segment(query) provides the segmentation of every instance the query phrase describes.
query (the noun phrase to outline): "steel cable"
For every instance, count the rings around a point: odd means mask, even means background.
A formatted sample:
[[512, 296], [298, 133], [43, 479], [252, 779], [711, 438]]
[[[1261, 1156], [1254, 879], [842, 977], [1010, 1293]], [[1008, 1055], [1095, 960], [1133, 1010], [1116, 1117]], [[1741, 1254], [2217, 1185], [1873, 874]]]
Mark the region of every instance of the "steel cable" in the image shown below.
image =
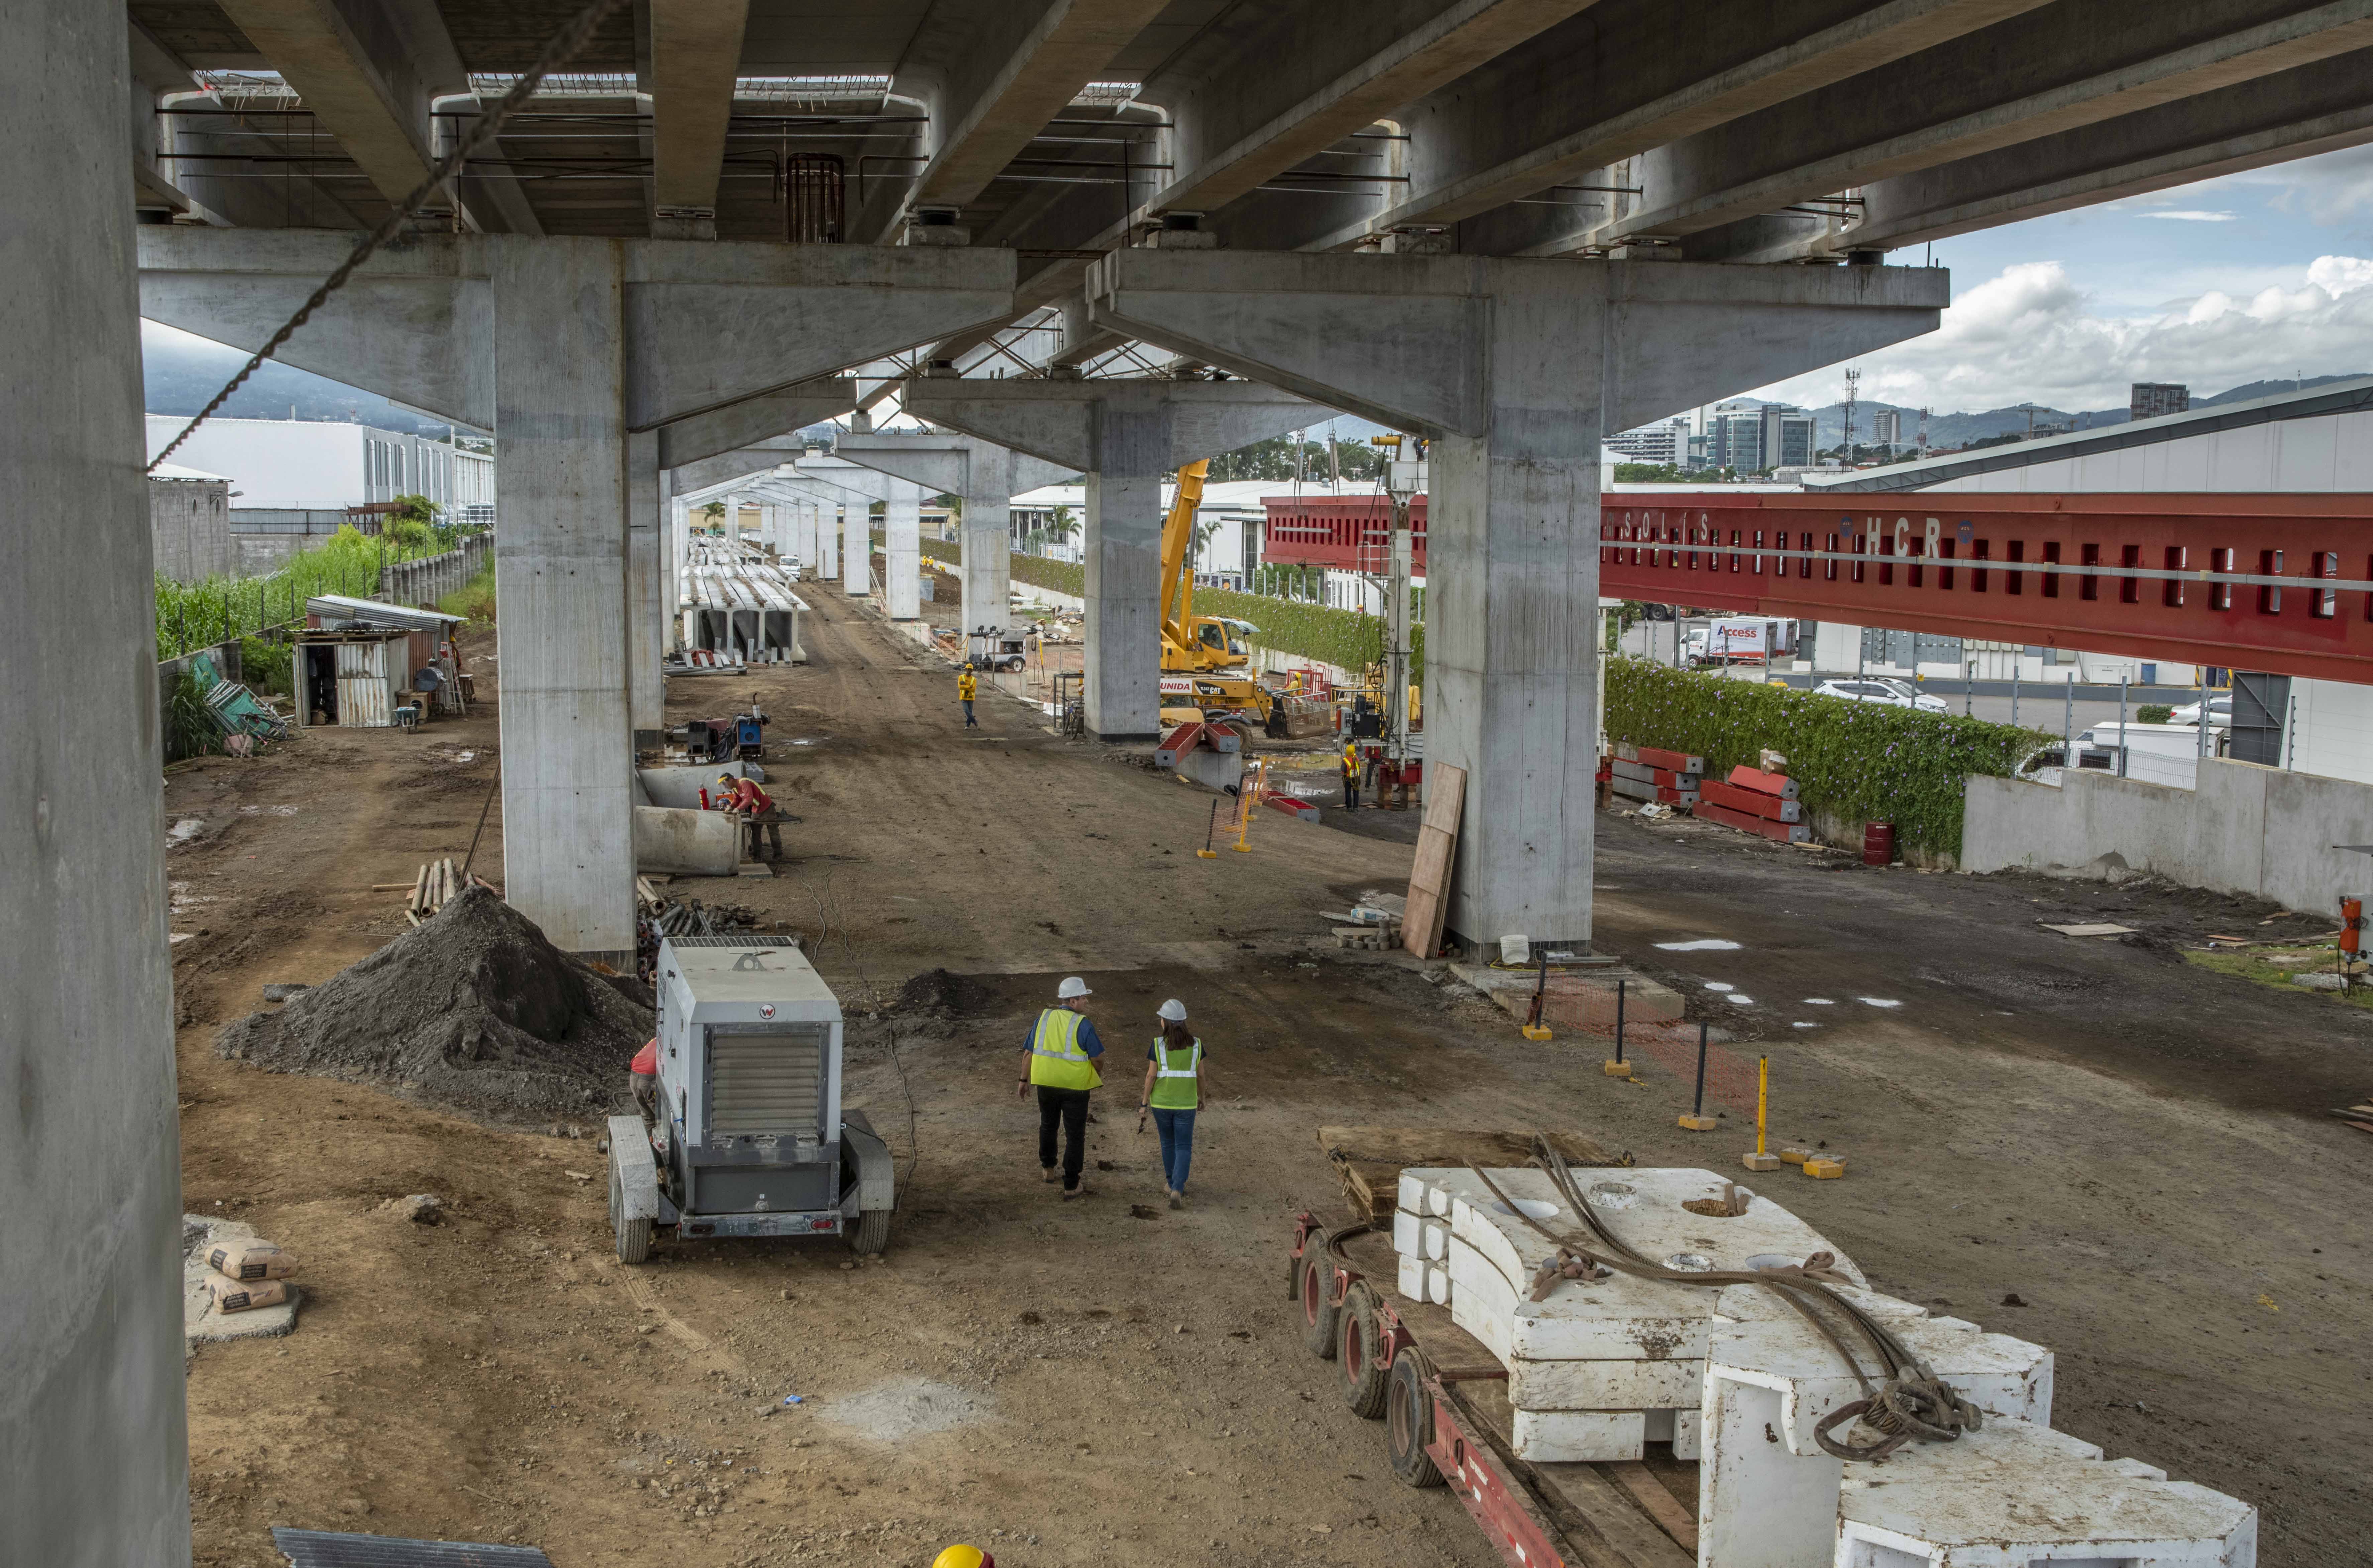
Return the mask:
[[[1582, 1192], [1561, 1153], [1544, 1136], [1535, 1135], [1533, 1164], [1547, 1174], [1591, 1235], [1589, 1243], [1561, 1236], [1530, 1214], [1472, 1160], [1464, 1163], [1504, 1207], [1559, 1249], [1534, 1281], [1533, 1300], [1543, 1300], [1562, 1279], [1602, 1278], [1597, 1270], [1697, 1288], [1743, 1283], [1772, 1291], [1806, 1319], [1843, 1359], [1864, 1396], [1833, 1411], [1815, 1427], [1815, 1442], [1833, 1457], [1864, 1461], [1879, 1459], [1911, 1440], [1950, 1441], [1982, 1425], [1982, 1412], [1942, 1380], [1884, 1324], [1831, 1287], [1846, 1278], [1833, 1268], [1832, 1255], [1818, 1252], [1797, 1266], [1745, 1270], [1680, 1270], [1646, 1259], [1612, 1231]], [[1858, 1416], [1882, 1435], [1866, 1445], [1841, 1442], [1829, 1433]], [[1879, 1365], [1876, 1379], [1832, 1316], [1864, 1342]]]
[[415, 210], [498, 133], [506, 122], [531, 98], [546, 76], [571, 61], [590, 41], [602, 22], [624, 6], [625, 0], [594, 0], [545, 44], [532, 64], [492, 108], [482, 113], [415, 188], [400, 202], [209, 402], [146, 467], [152, 474], [240, 389], [380, 247], [401, 232]]

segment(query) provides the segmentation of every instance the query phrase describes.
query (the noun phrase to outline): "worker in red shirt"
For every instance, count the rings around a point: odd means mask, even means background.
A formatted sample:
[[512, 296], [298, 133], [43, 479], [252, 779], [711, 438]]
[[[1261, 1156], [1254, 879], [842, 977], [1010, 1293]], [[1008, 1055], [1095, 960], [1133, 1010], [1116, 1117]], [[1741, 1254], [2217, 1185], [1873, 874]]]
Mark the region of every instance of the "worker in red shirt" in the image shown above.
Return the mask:
[[630, 1064], [630, 1082], [635, 1099], [640, 1108], [647, 1125], [654, 1124], [658, 1118], [658, 1040], [654, 1036], [635, 1055]]
[[761, 830], [765, 832], [770, 860], [780, 860], [780, 818], [770, 797], [752, 779], [723, 773], [719, 779], [721, 808], [739, 816], [748, 825], [747, 859], [758, 860]]

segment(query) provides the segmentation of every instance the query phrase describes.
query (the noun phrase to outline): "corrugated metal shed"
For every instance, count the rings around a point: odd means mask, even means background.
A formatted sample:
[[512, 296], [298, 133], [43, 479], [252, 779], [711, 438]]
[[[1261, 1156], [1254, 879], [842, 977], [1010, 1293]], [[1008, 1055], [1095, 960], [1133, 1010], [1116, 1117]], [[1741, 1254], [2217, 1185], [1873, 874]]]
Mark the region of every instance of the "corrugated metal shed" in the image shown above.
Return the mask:
[[339, 595], [318, 595], [307, 600], [307, 614], [320, 617], [325, 622], [356, 621], [373, 626], [443, 632], [446, 627], [462, 624], [466, 617], [448, 614], [438, 611], [397, 605], [381, 602]]
[[273, 1527], [275, 1545], [294, 1568], [554, 1568], [549, 1558], [538, 1549], [480, 1543], [432, 1541]]

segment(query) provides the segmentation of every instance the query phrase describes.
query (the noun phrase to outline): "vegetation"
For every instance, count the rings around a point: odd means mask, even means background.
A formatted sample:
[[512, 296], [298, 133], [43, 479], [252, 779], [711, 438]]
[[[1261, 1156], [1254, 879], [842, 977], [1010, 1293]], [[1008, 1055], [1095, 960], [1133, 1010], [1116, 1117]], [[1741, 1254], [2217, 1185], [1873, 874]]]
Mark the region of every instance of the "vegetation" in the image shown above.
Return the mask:
[[[1210, 460], [1206, 480], [1213, 483], [1235, 480], [1292, 481], [1297, 476], [1297, 446], [1289, 435], [1254, 443]], [[1382, 481], [1388, 453], [1363, 442], [1338, 440], [1335, 445], [1335, 464], [1342, 479], [1355, 481]], [[1327, 442], [1305, 439], [1299, 445], [1300, 473], [1304, 479], [1324, 480], [1330, 473]]]
[[286, 695], [293, 695], [293, 649], [291, 644], [273, 641], [259, 636], [250, 635], [241, 638], [241, 681], [251, 688]]
[[1722, 777], [1736, 766], [1754, 766], [1763, 747], [1784, 754], [1807, 810], [1830, 813], [1849, 822], [1890, 821], [1903, 848], [1958, 857], [1966, 782], [1971, 775], [2009, 777], [2021, 761], [2053, 737], [2025, 728], [1843, 699], [1624, 658], [1610, 661], [1607, 675], [1607, 733], [1612, 740], [1703, 755], [1709, 777]]
[[2165, 724], [2172, 720], [2173, 706], [2162, 704], [2143, 704], [2138, 707], [2135, 713], [2135, 721], [2145, 724]]
[[162, 720], [165, 759], [170, 762], [221, 751], [221, 734], [207, 710], [194, 676], [187, 670], [178, 671], [164, 696]]
[[[2327, 945], [2319, 948], [2250, 949], [2233, 951], [2186, 951], [2182, 955], [2190, 964], [2239, 977], [2296, 996], [2311, 997], [2348, 1006], [2373, 1009], [2373, 987], [2360, 981], [2346, 991], [2311, 990], [2297, 984], [2294, 976], [2314, 972], [2332, 973], [2338, 960], [2334, 947]], [[2309, 955], [2311, 963], [2278, 965], [2267, 961], [2277, 952], [2285, 956]]]
[[385, 535], [371, 539], [346, 525], [321, 546], [298, 554], [278, 571], [263, 578], [212, 578], [190, 586], [161, 576], [155, 579], [156, 641], [160, 662], [189, 651], [303, 619], [305, 599], [322, 593], [366, 597], [377, 593], [381, 568], [386, 564], [441, 553], [435, 541], [411, 544]]
[[1741, 476], [1737, 470], [1726, 467], [1716, 469], [1690, 469], [1674, 464], [1659, 464], [1638, 462], [1626, 462], [1614, 464], [1614, 480], [1619, 483], [1666, 484], [1692, 484], [1734, 483]]
[[438, 600], [438, 608], [447, 614], [460, 615], [475, 624], [493, 625], [497, 619], [494, 564], [491, 556], [480, 570], [460, 588]]

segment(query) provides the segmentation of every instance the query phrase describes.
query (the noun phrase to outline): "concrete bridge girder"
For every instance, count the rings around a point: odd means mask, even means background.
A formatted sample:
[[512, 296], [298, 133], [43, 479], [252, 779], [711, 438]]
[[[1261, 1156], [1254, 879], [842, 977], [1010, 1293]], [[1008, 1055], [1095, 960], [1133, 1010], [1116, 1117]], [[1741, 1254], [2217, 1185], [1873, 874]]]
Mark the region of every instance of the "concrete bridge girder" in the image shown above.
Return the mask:
[[1598, 467], [1600, 437], [1932, 330], [1949, 295], [1942, 269], [1736, 267], [1690, 263], [1513, 261], [1471, 257], [1260, 254], [1133, 250], [1116, 252], [1091, 267], [1086, 294], [1093, 323], [1432, 439], [1429, 507], [1428, 788], [1447, 766], [1466, 772], [1462, 828], [1446, 928], [1473, 942], [1519, 933], [1557, 945], [1589, 942], [1597, 739]]
[[968, 380], [924, 378], [908, 382], [904, 400], [907, 412], [1086, 474], [1084, 705], [1086, 728], [1105, 740], [1143, 740], [1159, 734], [1159, 577], [1163, 483], [1180, 465], [1323, 420], [1329, 409], [1254, 381], [1093, 380]]

